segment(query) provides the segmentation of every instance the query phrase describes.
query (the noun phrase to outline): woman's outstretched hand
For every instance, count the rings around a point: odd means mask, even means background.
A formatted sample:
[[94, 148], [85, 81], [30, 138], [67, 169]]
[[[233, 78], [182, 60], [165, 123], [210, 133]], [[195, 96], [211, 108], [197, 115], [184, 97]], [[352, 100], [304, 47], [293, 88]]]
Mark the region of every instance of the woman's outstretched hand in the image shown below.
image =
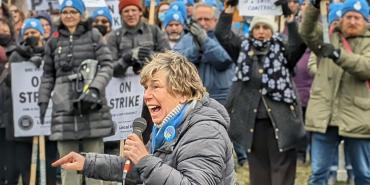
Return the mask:
[[79, 171], [83, 170], [83, 168], [85, 161], [85, 157], [75, 152], [70, 152], [70, 153], [61, 158], [53, 163], [52, 164], [53, 167], [57, 167], [62, 166], [60, 167], [66, 170], [75, 170]]

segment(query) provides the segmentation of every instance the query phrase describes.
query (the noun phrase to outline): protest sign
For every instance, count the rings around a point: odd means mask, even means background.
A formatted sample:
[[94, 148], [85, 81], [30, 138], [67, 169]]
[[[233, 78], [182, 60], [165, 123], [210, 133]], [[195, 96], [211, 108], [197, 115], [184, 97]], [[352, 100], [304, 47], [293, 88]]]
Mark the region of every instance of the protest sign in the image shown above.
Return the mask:
[[143, 106], [143, 100], [144, 88], [140, 84], [140, 77], [132, 72], [131, 70], [122, 78], [112, 78], [107, 87], [106, 88], [106, 96], [108, 104], [111, 108], [112, 119], [115, 125], [115, 135], [108, 137], [104, 138], [104, 141], [112, 141], [126, 139], [128, 134], [132, 133], [132, 124], [134, 119], [140, 117], [142, 112]]
[[51, 104], [50, 102], [46, 113], [45, 120], [43, 126], [40, 122], [40, 116], [38, 104], [38, 92], [41, 81], [41, 77], [43, 72], [41, 68], [37, 68], [33, 63], [29, 62], [20, 62], [18, 63], [12, 63], [11, 66], [12, 100], [13, 98], [13, 110], [14, 132], [15, 137], [37, 136], [44, 135], [50, 135], [51, 111]]
[[113, 19], [112, 26], [113, 30], [116, 29], [120, 28], [122, 23], [121, 20], [121, 16], [120, 14], [118, 4], [119, 6], [119, 0], [107, 0], [106, 3], [108, 7], [111, 11]]
[[238, 7], [240, 15], [243, 16], [249, 16], [268, 15], [281, 15], [282, 13], [282, 11], [281, 6], [277, 6], [273, 3], [277, 0], [240, 0], [239, 3]]
[[30, 10], [40, 11], [44, 11], [54, 9], [59, 9], [59, 4], [58, 0], [27, 0], [27, 5]]
[[[86, 7], [105, 7], [106, 5], [105, 0], [83, 0], [84, 3]], [[59, 0], [59, 4], [62, 4], [63, 0]]]

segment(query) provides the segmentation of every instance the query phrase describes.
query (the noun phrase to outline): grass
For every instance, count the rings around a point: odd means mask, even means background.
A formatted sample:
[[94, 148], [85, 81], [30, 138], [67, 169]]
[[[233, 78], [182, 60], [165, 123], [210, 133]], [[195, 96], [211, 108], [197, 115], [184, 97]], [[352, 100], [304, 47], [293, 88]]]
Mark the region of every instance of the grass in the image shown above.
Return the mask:
[[[298, 165], [297, 168], [297, 172], [296, 176], [295, 185], [305, 185], [307, 184], [307, 180], [310, 174], [310, 165], [308, 164], [304, 164], [302, 165]], [[238, 166], [236, 170], [237, 174], [237, 184], [240, 185], [249, 185], [249, 178], [248, 165], [244, 165], [243, 167], [239, 166]], [[349, 185], [346, 183], [344, 183], [340, 182], [342, 183], [338, 183], [335, 185]]]

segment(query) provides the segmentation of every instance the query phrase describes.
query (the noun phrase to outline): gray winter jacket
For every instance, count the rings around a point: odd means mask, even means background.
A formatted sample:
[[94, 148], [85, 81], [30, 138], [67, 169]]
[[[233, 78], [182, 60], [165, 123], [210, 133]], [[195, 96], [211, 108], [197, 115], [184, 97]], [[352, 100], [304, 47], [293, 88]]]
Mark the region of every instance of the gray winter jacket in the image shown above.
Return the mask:
[[[81, 22], [75, 31], [72, 35], [63, 25], [59, 27], [57, 32], [54, 32], [52, 36], [47, 43], [45, 48], [44, 65], [44, 70], [39, 91], [39, 103], [48, 103], [51, 97], [53, 104], [52, 109], [51, 140], [75, 140], [87, 138], [94, 138], [108, 136], [113, 133], [113, 124], [105, 96], [105, 88], [113, 74], [111, 53], [99, 31], [90, 27], [88, 22], [85, 23]], [[73, 107], [73, 101], [77, 99], [82, 93], [77, 91], [76, 80], [69, 80], [67, 77], [72, 74], [76, 74], [79, 71], [80, 63], [87, 59], [93, 59], [98, 60], [98, 69], [94, 79], [89, 88], [94, 88], [98, 90], [103, 105], [101, 109], [97, 111], [92, 111], [87, 114], [83, 114], [79, 115], [77, 110]], [[51, 96], [51, 91], [54, 91], [53, 95]]]
[[113, 31], [106, 35], [108, 45], [111, 51], [112, 51], [113, 61], [114, 76], [120, 77], [125, 75], [126, 70], [129, 66], [125, 60], [123, 64], [118, 62], [123, 55], [123, 54], [131, 51], [131, 49], [138, 47], [145, 47], [149, 49], [154, 52], [162, 52], [170, 48], [169, 44], [164, 32], [160, 30], [158, 26], [151, 25], [142, 21], [134, 28], [128, 28], [124, 23], [121, 28]]
[[[214, 100], [207, 97], [197, 103], [195, 107], [187, 116], [185, 120], [179, 128], [177, 137], [172, 143], [166, 143], [153, 153], [155, 154], [145, 156], [135, 167], [140, 176], [141, 180], [147, 185], [183, 185], [187, 184], [212, 185], [228, 185], [235, 184], [234, 164], [232, 154], [232, 144], [227, 133], [227, 129], [229, 125], [229, 117], [224, 107]], [[101, 154], [90, 154], [86, 155], [84, 170], [84, 174], [89, 177], [98, 179], [122, 181], [122, 168], [124, 161], [121, 157]]]

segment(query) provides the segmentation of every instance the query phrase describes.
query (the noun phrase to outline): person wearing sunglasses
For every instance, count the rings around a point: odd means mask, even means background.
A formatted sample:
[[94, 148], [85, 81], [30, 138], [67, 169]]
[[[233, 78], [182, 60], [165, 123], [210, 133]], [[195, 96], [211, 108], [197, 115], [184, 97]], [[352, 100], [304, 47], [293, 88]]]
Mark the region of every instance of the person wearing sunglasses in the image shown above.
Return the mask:
[[113, 20], [111, 12], [109, 8], [107, 7], [100, 7], [102, 8], [95, 9], [92, 13], [91, 17], [93, 21], [92, 25], [99, 30], [102, 35], [104, 36], [110, 32], [112, 31], [112, 22]]
[[[58, 153], [61, 157], [72, 151], [104, 153], [103, 137], [109, 136], [114, 133], [112, 120], [105, 96], [105, 88], [113, 74], [111, 53], [101, 33], [96, 29], [94, 29], [89, 21], [85, 21], [85, 6], [83, 0], [64, 0], [60, 7], [60, 23], [56, 31], [52, 35], [45, 47], [44, 66], [39, 93], [40, 121], [42, 125], [44, 119], [49, 100], [52, 99], [51, 128], [51, 134], [49, 139], [57, 142]], [[88, 85], [84, 80], [74, 77], [79, 75], [81, 64], [89, 60], [93, 60], [97, 61], [96, 72]], [[62, 171], [62, 185], [78, 185], [82, 183], [82, 176], [73, 171]], [[104, 182], [86, 178], [86, 184], [93, 185], [101, 184]], [[89, 69], [94, 70], [91, 64]]]

